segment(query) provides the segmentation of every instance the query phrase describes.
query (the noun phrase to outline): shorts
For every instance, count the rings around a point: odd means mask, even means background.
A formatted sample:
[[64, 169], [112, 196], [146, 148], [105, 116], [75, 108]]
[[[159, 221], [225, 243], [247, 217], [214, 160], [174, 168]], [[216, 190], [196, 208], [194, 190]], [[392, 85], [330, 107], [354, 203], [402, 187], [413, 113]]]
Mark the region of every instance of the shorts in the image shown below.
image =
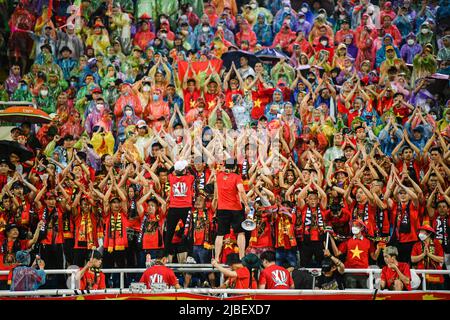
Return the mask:
[[195, 245], [194, 247], [193, 245], [193, 257], [195, 260], [197, 264], [207, 264], [211, 263], [212, 255], [212, 251], [204, 248], [203, 246], [199, 246]]
[[246, 231], [242, 228], [241, 223], [245, 220], [245, 216], [243, 210], [217, 210], [216, 214], [218, 225], [218, 229], [217, 236], [223, 236], [230, 233], [230, 226], [232, 227], [235, 234], [243, 233]]

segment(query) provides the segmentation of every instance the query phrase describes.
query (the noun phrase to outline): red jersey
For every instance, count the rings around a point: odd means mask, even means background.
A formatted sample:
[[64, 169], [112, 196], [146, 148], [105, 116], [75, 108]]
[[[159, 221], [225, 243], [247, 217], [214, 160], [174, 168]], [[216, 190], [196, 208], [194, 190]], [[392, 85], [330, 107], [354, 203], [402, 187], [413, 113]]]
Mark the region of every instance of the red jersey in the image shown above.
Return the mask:
[[297, 219], [296, 214], [291, 212], [289, 208], [280, 206], [276, 217], [275, 226], [275, 248], [281, 248], [290, 249], [297, 246], [297, 242], [295, 236], [295, 227]]
[[81, 213], [80, 208], [77, 208], [79, 212], [75, 219], [75, 240], [74, 249], [87, 249], [91, 250], [94, 246], [98, 247], [97, 221], [94, 212]]
[[[234, 271], [237, 273], [237, 277], [230, 278], [229, 287], [235, 289], [250, 289], [250, 271], [245, 267], [241, 267]], [[256, 289], [257, 288], [257, 284], [255, 280], [253, 278], [252, 281], [252, 289]]]
[[[411, 201], [401, 205], [401, 209], [399, 211], [399, 206], [397, 202], [394, 203], [393, 212], [392, 216], [393, 220], [392, 223], [396, 229], [396, 235], [399, 242], [402, 243], [413, 242], [418, 241], [418, 229], [420, 226], [420, 220], [421, 216], [418, 208], [415, 207], [413, 202]], [[407, 210], [407, 206], [409, 206], [409, 210]]]
[[237, 186], [238, 185], [243, 183], [241, 176], [235, 173], [230, 173], [219, 171], [216, 175], [218, 194], [218, 203], [217, 210], [235, 210], [237, 211], [242, 210], [242, 205], [241, 203]]
[[105, 227], [104, 248], [109, 252], [117, 251], [121, 251], [125, 250], [128, 246], [128, 239], [126, 229], [128, 223], [127, 214], [122, 212], [118, 212], [114, 213], [110, 211], [107, 216], [105, 223]]
[[84, 273], [82, 278], [80, 280], [80, 290], [92, 290], [105, 289], [106, 287], [105, 281], [105, 277], [104, 273], [100, 271], [95, 273], [91, 268]]
[[260, 248], [273, 247], [272, 226], [272, 221], [273, 217], [272, 214], [277, 211], [277, 206], [272, 206], [270, 207], [264, 207], [261, 212], [256, 212], [255, 218], [256, 228], [251, 232], [251, 236], [249, 242], [249, 246], [256, 248]]
[[373, 244], [370, 240], [364, 237], [358, 239], [354, 237], [344, 242], [339, 245], [339, 251], [346, 254], [345, 268], [358, 269], [364, 269], [368, 268], [369, 264], [369, 254], [375, 251]]
[[265, 284], [265, 289], [290, 289], [294, 284], [293, 280], [289, 271], [282, 267], [274, 264], [264, 269], [261, 273], [259, 279], [259, 284], [261, 285]]
[[45, 224], [45, 238], [40, 242], [45, 245], [56, 244], [64, 244], [63, 229], [63, 213], [62, 209], [57, 205], [52, 212], [46, 207], [42, 207], [39, 213], [39, 219], [44, 220]]
[[[164, 247], [163, 238], [163, 233], [164, 217], [159, 209], [156, 214], [147, 214], [142, 217], [141, 222], [143, 235], [142, 236], [142, 249], [145, 250], [160, 249]], [[147, 212], [147, 206], [149, 206], [145, 203], [143, 204], [145, 212]]]
[[208, 115], [214, 109], [216, 105], [216, 99], [218, 96], [218, 94], [212, 94], [205, 92], [204, 95], [204, 97], [206, 105], [205, 110]]
[[368, 201], [364, 204], [361, 204], [355, 201], [353, 203], [351, 213], [352, 211], [352, 218], [353, 220], [358, 219], [362, 220], [366, 225], [367, 227], [367, 235], [371, 237], [374, 237], [375, 221], [376, 207], [372, 205], [370, 205]]
[[178, 284], [178, 280], [175, 275], [173, 271], [169, 268], [163, 265], [154, 265], [146, 270], [143, 274], [139, 282], [145, 283], [147, 289], [151, 289], [152, 285], [157, 284], [165, 284], [168, 286], [174, 286]]
[[320, 237], [324, 232], [324, 217], [327, 211], [323, 208], [318, 207], [316, 208], [311, 208], [306, 205], [301, 211], [301, 217], [302, 221], [300, 229], [300, 236], [303, 240], [307, 239], [311, 241], [320, 241]]
[[244, 94], [242, 90], [234, 90], [228, 89], [225, 94], [225, 105], [227, 108], [231, 108], [231, 104], [233, 100], [232, 99], [233, 95], [240, 94], [242, 96], [244, 96]]
[[169, 208], [185, 208], [192, 207], [193, 197], [194, 192], [193, 189], [194, 180], [194, 176], [188, 174], [188, 175], [177, 176], [173, 174], [169, 174], [169, 177], [168, 177], [171, 188], [170, 189], [170, 200]]
[[[411, 252], [411, 256], [417, 256], [422, 254], [424, 250], [425, 246], [428, 246], [429, 251], [434, 255], [440, 257], [444, 257], [444, 251], [442, 246], [439, 240], [433, 239], [431, 243], [427, 245], [421, 241], [415, 243], [413, 247]], [[415, 269], [425, 269], [438, 270], [442, 270], [442, 266], [438, 263], [426, 255], [422, 260], [415, 264]], [[443, 275], [435, 274], [427, 274], [426, 277], [427, 282], [436, 283], [443, 283], [444, 281]]]
[[184, 103], [184, 111], [186, 115], [191, 109], [195, 108], [197, 100], [197, 99], [201, 97], [201, 93], [200, 91], [195, 89], [192, 93], [187, 89], [183, 89]]
[[[400, 279], [399, 278], [398, 272], [394, 270], [387, 266], [384, 266], [382, 270], [381, 276], [381, 280], [386, 282], [386, 288], [390, 288], [393, 284], [396, 279]], [[400, 262], [398, 262], [398, 268], [403, 275], [407, 277], [411, 280], [411, 276], [410, 269], [408, 263]], [[409, 291], [411, 290], [411, 283], [410, 283], [404, 287]]]
[[193, 233], [194, 241], [193, 245], [200, 246], [207, 246], [212, 245], [212, 238], [213, 224], [212, 222], [214, 214], [212, 210], [199, 210], [195, 209], [193, 212], [193, 220], [195, 224]]
[[335, 234], [342, 237], [348, 236], [350, 233], [350, 228], [351, 214], [349, 210], [344, 207], [345, 208], [342, 208], [340, 216], [337, 216], [333, 215], [331, 210], [328, 211], [324, 213], [325, 224], [331, 226]]

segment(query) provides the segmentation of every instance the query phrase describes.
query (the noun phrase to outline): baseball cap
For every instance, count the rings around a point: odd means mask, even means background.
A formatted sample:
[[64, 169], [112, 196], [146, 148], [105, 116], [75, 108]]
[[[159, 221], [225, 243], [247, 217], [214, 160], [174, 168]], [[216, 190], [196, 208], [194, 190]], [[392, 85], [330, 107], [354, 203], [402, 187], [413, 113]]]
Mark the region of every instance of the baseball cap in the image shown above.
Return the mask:
[[177, 171], [181, 171], [185, 169], [188, 164], [186, 160], [179, 160], [177, 161], [176, 161], [174, 165], [174, 169]]
[[139, 128], [142, 128], [147, 127], [147, 122], [146, 124], [145, 120], [139, 120], [136, 125], [138, 129]]

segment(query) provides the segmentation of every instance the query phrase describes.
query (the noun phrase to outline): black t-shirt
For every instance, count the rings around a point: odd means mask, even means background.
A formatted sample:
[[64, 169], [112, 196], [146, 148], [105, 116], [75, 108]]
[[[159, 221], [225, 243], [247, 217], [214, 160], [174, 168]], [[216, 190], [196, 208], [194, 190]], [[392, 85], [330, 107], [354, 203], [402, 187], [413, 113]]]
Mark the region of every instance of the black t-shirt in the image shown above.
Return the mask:
[[328, 277], [323, 274], [320, 275], [316, 280], [315, 286], [323, 290], [344, 290], [344, 284], [343, 275], [338, 272], [339, 271], [334, 271], [332, 275]]

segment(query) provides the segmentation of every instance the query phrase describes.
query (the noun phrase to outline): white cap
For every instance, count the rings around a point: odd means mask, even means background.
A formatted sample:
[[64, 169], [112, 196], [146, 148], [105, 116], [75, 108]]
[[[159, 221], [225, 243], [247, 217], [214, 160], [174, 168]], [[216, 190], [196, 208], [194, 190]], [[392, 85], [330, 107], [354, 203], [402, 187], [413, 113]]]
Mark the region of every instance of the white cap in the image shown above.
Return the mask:
[[71, 23], [68, 23], [66, 27], [68, 28], [66, 29], [74, 29], [75, 27], [75, 25]]
[[139, 120], [136, 125], [138, 129], [139, 128], [147, 127], [147, 122], [146, 124], [145, 120]]
[[188, 163], [186, 160], [180, 160], [176, 161], [174, 165], [174, 169], [177, 171], [181, 171], [185, 169], [187, 167]]

